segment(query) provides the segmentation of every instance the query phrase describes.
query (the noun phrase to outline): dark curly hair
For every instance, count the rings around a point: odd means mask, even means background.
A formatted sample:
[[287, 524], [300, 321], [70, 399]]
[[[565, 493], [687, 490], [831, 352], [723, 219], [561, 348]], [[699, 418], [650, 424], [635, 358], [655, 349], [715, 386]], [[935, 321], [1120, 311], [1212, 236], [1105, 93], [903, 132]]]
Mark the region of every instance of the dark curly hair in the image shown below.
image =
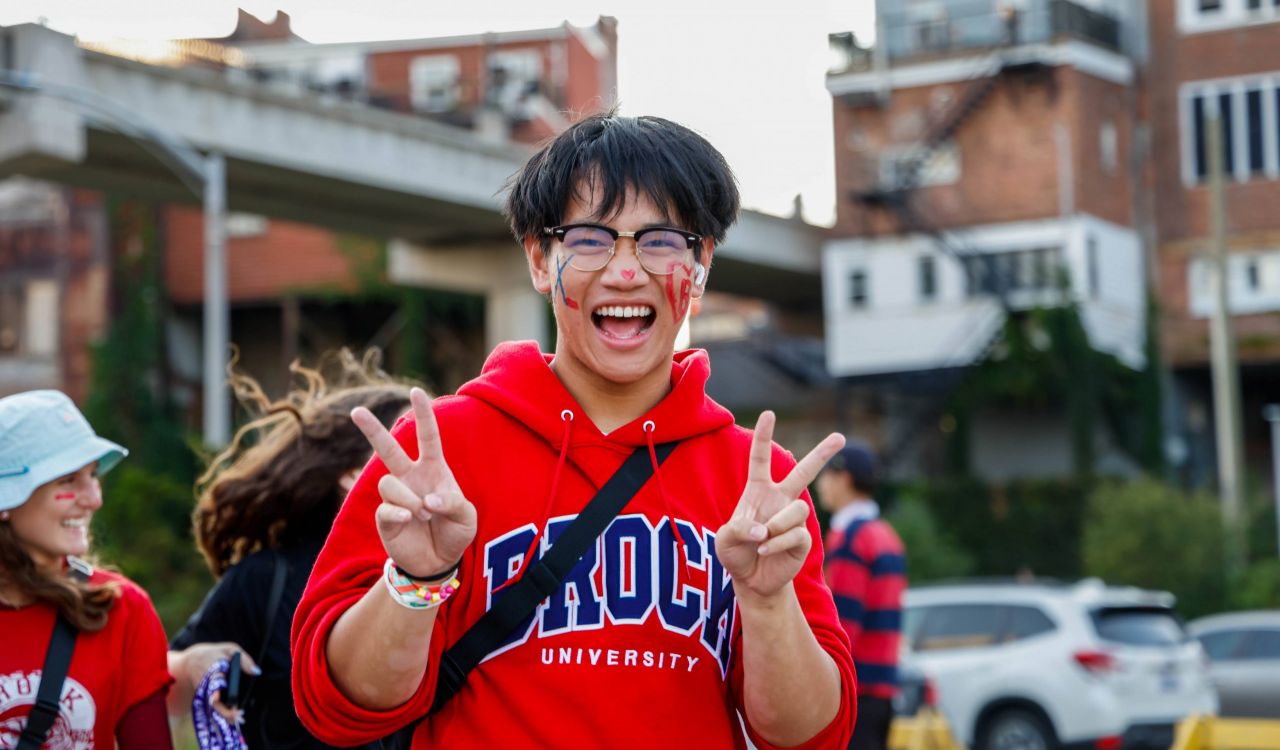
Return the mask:
[[254, 379], [231, 371], [230, 382], [242, 404], [258, 416], [238, 430], [229, 447], [215, 457], [197, 482], [198, 501], [193, 516], [194, 535], [211, 571], [217, 577], [248, 555], [262, 549], [275, 548], [326, 534], [345, 496], [338, 482], [343, 475], [364, 465], [373, 453], [366, 439], [349, 417], [355, 406], [366, 407], [387, 426], [409, 409], [409, 385], [393, 379], [379, 368], [380, 353], [372, 349], [359, 361], [345, 348], [333, 356], [339, 372], [328, 380], [319, 369], [305, 368], [295, 361], [289, 369], [304, 382], [279, 401], [270, 401]]

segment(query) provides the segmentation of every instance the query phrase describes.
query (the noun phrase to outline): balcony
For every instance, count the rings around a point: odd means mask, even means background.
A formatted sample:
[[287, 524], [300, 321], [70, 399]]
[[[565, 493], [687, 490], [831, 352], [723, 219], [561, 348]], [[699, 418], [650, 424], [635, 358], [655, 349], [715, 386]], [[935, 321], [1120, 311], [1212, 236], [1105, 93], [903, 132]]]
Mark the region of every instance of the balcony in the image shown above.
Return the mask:
[[[1114, 52], [1121, 52], [1121, 24], [1117, 18], [1066, 0], [1029, 0], [1004, 8], [995, 0], [944, 0], [934, 3], [910, 5], [879, 3], [880, 27], [889, 63], [943, 58], [962, 53], [982, 52], [1000, 47], [1051, 43], [1066, 39], [1080, 40]], [[832, 73], [856, 72], [869, 69], [874, 56], [850, 44], [844, 35], [831, 35], [832, 48], [846, 54]]]

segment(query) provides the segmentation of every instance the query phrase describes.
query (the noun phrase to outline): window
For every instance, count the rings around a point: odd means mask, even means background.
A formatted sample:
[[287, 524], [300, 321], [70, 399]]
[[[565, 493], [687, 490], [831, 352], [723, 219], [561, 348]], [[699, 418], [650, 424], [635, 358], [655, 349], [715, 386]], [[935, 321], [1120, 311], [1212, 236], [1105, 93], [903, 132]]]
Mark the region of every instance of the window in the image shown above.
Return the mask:
[[1100, 609], [1093, 614], [1094, 624], [1100, 638], [1115, 643], [1142, 646], [1164, 646], [1184, 643], [1187, 638], [1183, 627], [1172, 611], [1164, 608], [1118, 607]]
[[919, 147], [894, 147], [883, 150], [880, 163], [880, 176], [882, 184], [889, 186], [904, 186], [908, 184], [924, 187], [953, 184], [959, 181], [961, 174], [960, 152], [954, 141], [949, 141], [936, 147], [917, 165], [921, 154]]
[[930, 256], [923, 256], [918, 259], [919, 289], [921, 300], [926, 302], [936, 300], [937, 292], [936, 270], [935, 259]]
[[1264, 120], [1262, 108], [1263, 97], [1262, 91], [1256, 89], [1245, 92], [1246, 110], [1248, 164], [1250, 173], [1256, 175], [1262, 174], [1265, 170], [1264, 145]]
[[59, 294], [57, 281], [47, 279], [33, 279], [26, 281], [8, 281], [0, 284], [0, 356], [54, 357], [59, 349]]
[[1099, 149], [1101, 168], [1108, 174], [1114, 174], [1118, 165], [1118, 136], [1116, 127], [1113, 121], [1108, 120], [1099, 127]]
[[1234, 26], [1253, 25], [1280, 19], [1280, 2], [1276, 0], [1180, 0], [1176, 3], [1179, 30], [1184, 33], [1194, 33], [1225, 29]]
[[1267, 630], [1259, 629], [1250, 632], [1249, 637], [1242, 650], [1242, 658], [1253, 660], [1280, 660], [1280, 630]]
[[460, 74], [458, 59], [451, 55], [434, 55], [414, 58], [410, 64], [410, 97], [413, 108], [418, 111], [436, 113], [451, 111], [457, 105]]
[[966, 292], [969, 297], [1020, 291], [1044, 291], [1057, 287], [1057, 273], [1060, 266], [1058, 248], [1034, 248], [1034, 249], [995, 253], [974, 254], [965, 257], [963, 262], [966, 274]]
[[1036, 607], [1028, 606], [1008, 606], [1008, 619], [1004, 641], [1015, 641], [1033, 637], [1045, 633], [1053, 631], [1056, 627], [1054, 623], [1046, 614]]
[[928, 609], [924, 615], [914, 647], [915, 651], [931, 651], [990, 646], [998, 643], [1005, 615], [1005, 608], [994, 605], [939, 605]]
[[1246, 286], [1248, 290], [1255, 292], [1259, 290], [1261, 286], [1259, 263], [1258, 259], [1254, 258], [1246, 261], [1245, 266], [1245, 276]]
[[1197, 0], [1197, 5], [1199, 12], [1204, 13], [1219, 11], [1221, 10], [1221, 0]]
[[855, 308], [863, 308], [867, 306], [869, 300], [868, 289], [868, 276], [866, 271], [862, 270], [856, 270], [851, 273], [849, 278], [850, 288], [850, 303]]
[[1244, 630], [1225, 630], [1202, 634], [1199, 639], [1207, 654], [1212, 661], [1222, 661], [1238, 659], [1240, 649], [1244, 642], [1248, 632]]
[[1280, 72], [1241, 79], [1187, 84], [1183, 92], [1184, 101], [1183, 116], [1184, 178], [1188, 185], [1204, 182], [1209, 173], [1208, 145], [1210, 125], [1215, 114], [1221, 120], [1223, 174], [1240, 181], [1251, 179], [1275, 179], [1280, 173], [1280, 106]]

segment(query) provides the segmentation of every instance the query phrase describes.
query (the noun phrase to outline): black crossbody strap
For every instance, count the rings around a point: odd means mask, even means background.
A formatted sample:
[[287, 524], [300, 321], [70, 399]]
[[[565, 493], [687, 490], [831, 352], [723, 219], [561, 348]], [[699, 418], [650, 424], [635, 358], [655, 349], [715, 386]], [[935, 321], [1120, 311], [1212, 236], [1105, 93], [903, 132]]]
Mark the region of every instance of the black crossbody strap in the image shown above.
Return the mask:
[[[560, 535], [545, 555], [527, 569], [524, 575], [451, 647], [442, 654], [432, 713], [436, 712], [460, 690], [471, 670], [533, 613], [541, 602], [556, 591], [578, 562], [606, 528], [652, 475], [653, 466], [646, 446], [636, 449], [600, 489], [591, 501]], [[655, 453], [659, 464], [666, 460], [678, 443], [671, 442], [655, 445]]]
[[[59, 613], [56, 618], [41, 673], [41, 679], [35, 704], [29, 714], [15, 750], [39, 750], [43, 744], [58, 715], [61, 695], [79, 632]], [[93, 568], [78, 560], [70, 560], [70, 576], [82, 581], [87, 581]]]

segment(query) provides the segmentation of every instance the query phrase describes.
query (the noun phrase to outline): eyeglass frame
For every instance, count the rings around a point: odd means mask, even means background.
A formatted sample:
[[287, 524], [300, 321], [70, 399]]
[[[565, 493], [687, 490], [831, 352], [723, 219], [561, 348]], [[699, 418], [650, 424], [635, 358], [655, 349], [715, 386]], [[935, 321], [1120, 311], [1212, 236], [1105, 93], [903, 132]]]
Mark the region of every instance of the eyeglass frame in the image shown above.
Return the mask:
[[[624, 231], [615, 229], [606, 225], [587, 222], [582, 222], [542, 228], [544, 236], [553, 237], [563, 243], [568, 231], [579, 228], [599, 229], [613, 237], [613, 244], [609, 249], [605, 261], [596, 269], [577, 269], [589, 272], [598, 271], [606, 268], [613, 258], [618, 238], [629, 238], [635, 240], [637, 258], [648, 273], [665, 276], [674, 273], [674, 269], [664, 272], [652, 271], [643, 263], [644, 252], [640, 246], [640, 238], [646, 234], [659, 231], [673, 232], [681, 236], [687, 243], [686, 252], [691, 252], [697, 261], [697, 247], [705, 238], [701, 235], [672, 226], [652, 226], [633, 231]], [[570, 259], [569, 264], [574, 265]]]

